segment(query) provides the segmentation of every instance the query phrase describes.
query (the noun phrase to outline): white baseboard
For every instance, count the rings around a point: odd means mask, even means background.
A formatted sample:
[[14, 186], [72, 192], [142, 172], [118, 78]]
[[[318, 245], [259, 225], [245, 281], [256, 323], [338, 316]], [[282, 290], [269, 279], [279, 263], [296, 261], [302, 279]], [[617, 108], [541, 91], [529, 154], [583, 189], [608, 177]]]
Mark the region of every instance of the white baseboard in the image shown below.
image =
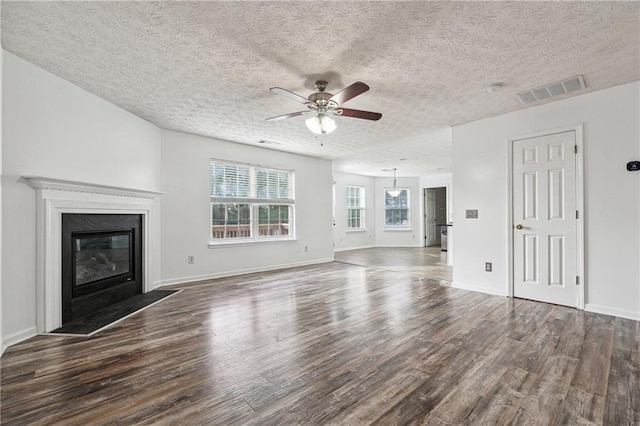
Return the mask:
[[381, 245], [377, 245], [374, 247], [379, 248], [420, 248], [424, 247], [424, 246], [420, 244], [414, 245], [400, 244], [402, 245], [394, 245], [385, 244]]
[[425, 246], [419, 244], [417, 245], [409, 245], [403, 244], [405, 245], [369, 245], [352, 247], [334, 248], [334, 252], [339, 252], [355, 250], [363, 249], [376, 248], [421, 248]]
[[335, 247], [334, 252], [340, 252], [347, 251], [365, 249], [374, 248], [377, 246], [373, 245], [364, 245], [366, 246], [347, 247], [340, 248], [336, 248]]
[[5, 349], [13, 345], [21, 342], [37, 335], [37, 329], [35, 326], [24, 330], [13, 333], [3, 339], [2, 344], [2, 354], [4, 353]]
[[591, 312], [613, 316], [618, 317], [639, 321], [640, 321], [640, 312], [634, 312], [634, 311], [615, 308], [591, 304], [585, 304], [585, 310]]
[[456, 282], [452, 282], [451, 287], [455, 288], [460, 289], [478, 292], [499, 296], [508, 296], [507, 290], [498, 290], [494, 288], [477, 286], [478, 285], [472, 285]]
[[234, 276], [260, 272], [264, 272], [276, 270], [324, 263], [333, 262], [334, 258], [327, 258], [325, 259], [317, 259], [312, 261], [308, 261], [284, 264], [238, 270], [220, 272], [209, 274], [168, 279], [160, 281], [160, 287], [176, 284], [180, 284], [214, 279]]

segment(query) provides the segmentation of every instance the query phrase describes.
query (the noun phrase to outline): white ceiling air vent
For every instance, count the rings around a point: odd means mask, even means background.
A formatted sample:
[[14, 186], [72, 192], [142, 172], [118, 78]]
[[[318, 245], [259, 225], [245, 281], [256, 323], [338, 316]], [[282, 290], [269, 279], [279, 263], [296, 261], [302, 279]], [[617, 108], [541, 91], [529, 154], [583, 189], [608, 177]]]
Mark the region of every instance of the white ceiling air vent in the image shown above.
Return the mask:
[[544, 86], [524, 91], [517, 94], [518, 97], [523, 104], [528, 104], [552, 97], [561, 95], [580, 90], [585, 88], [584, 80], [582, 75], [578, 75], [561, 81], [548, 84]]

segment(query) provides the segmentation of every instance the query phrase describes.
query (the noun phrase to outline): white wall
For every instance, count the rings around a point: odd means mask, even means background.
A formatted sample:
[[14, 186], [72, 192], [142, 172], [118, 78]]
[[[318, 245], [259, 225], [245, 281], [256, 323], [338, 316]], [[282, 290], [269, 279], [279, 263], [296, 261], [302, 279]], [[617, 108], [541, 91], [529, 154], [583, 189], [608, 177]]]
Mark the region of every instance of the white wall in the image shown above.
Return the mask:
[[[454, 286], [506, 295], [508, 278], [507, 274], [509, 228], [507, 230], [508, 210], [508, 150], [507, 138], [584, 122], [585, 220], [586, 309], [640, 320], [640, 173], [626, 171], [625, 165], [628, 161], [640, 159], [640, 82], [628, 84], [492, 118], [453, 127], [453, 182], [456, 189], [454, 195], [455, 264], [453, 274]], [[479, 209], [479, 219], [464, 219], [464, 209]], [[484, 261], [493, 261], [493, 273], [484, 272]]]
[[[251, 146], [169, 131], [162, 131], [163, 156], [162, 167], [163, 182], [162, 189], [165, 193], [162, 199], [162, 280], [163, 284], [204, 279], [253, 271], [328, 261], [333, 260], [332, 197], [332, 169], [329, 161]], [[209, 174], [211, 158], [257, 164], [269, 167], [295, 170], [296, 183], [296, 241], [229, 245], [209, 248], [210, 218]], [[195, 264], [188, 264], [187, 256], [195, 256]]]
[[[334, 241], [335, 251], [351, 250], [361, 248], [374, 247], [376, 243], [376, 232], [375, 209], [376, 195], [375, 178], [373, 177], [344, 173], [334, 172], [334, 178], [336, 194], [334, 237]], [[359, 186], [364, 188], [365, 194], [365, 230], [361, 231], [347, 231], [347, 224], [346, 186]]]
[[[21, 180], [21, 176], [36, 176], [139, 189], [161, 190], [161, 134], [157, 127], [5, 51], [3, 61], [3, 91], [2, 226], [3, 230], [2, 273], [2, 334], [5, 344], [12, 344], [35, 333], [36, 323], [36, 246], [36, 192]], [[152, 272], [155, 280], [161, 275], [159, 269]]]
[[410, 225], [409, 229], [403, 230], [385, 229], [384, 222], [385, 218], [384, 199], [384, 190], [393, 188], [393, 178], [376, 178], [376, 187], [375, 192], [376, 196], [375, 207], [376, 234], [375, 238], [377, 247], [419, 247], [423, 246], [423, 225], [422, 191], [420, 187], [420, 179], [416, 177], [405, 177], [403, 178], [397, 177], [397, 188], [403, 189], [409, 188]]

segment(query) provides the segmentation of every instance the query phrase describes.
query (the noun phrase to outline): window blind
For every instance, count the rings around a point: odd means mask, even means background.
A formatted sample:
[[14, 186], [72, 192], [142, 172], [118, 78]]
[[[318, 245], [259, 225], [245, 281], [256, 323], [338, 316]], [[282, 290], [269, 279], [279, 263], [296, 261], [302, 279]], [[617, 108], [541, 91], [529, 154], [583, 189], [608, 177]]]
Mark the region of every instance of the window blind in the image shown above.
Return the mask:
[[295, 193], [294, 178], [294, 171], [271, 169], [258, 166], [211, 160], [210, 170], [211, 180], [211, 202], [222, 203], [247, 203], [270, 204], [294, 204]]

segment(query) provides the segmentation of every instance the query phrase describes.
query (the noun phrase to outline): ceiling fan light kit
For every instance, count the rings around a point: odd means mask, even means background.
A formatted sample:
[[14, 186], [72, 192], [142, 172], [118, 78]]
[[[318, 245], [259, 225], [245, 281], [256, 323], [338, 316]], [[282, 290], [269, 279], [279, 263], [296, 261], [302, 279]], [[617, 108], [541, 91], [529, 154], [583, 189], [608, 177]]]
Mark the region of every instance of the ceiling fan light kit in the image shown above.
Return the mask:
[[335, 121], [326, 115], [322, 114], [318, 115], [310, 118], [305, 121], [307, 128], [315, 134], [321, 135], [322, 134], [327, 134], [333, 132], [337, 127]]
[[276, 87], [270, 88], [271, 92], [284, 96], [301, 103], [305, 105], [308, 109], [307, 111], [301, 111], [269, 118], [265, 121], [276, 121], [288, 118], [304, 115], [310, 113], [314, 113], [316, 115], [306, 120], [306, 125], [309, 130], [318, 135], [332, 133], [337, 127], [335, 121], [328, 116], [329, 113], [339, 116], [357, 118], [375, 121], [379, 120], [383, 115], [375, 112], [343, 108], [340, 105], [351, 99], [369, 90], [369, 86], [361, 82], [356, 82], [334, 95], [325, 91], [328, 84], [325, 80], [320, 80], [315, 83], [317, 91], [306, 98], [282, 88]]

